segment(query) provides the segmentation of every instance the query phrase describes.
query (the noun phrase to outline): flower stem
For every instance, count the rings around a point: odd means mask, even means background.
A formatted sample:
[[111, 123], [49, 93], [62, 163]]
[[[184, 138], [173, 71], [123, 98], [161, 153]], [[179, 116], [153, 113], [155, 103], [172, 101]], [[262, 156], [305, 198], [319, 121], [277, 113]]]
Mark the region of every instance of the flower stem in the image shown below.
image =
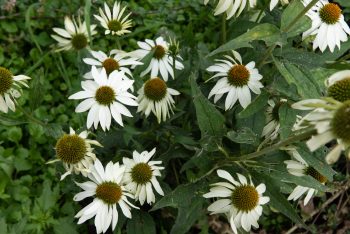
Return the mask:
[[46, 126], [46, 123], [45, 123], [40, 120], [36, 118], [25, 110], [24, 110], [19, 104], [16, 108], [22, 112], [28, 119], [34, 123], [36, 123], [43, 126]]

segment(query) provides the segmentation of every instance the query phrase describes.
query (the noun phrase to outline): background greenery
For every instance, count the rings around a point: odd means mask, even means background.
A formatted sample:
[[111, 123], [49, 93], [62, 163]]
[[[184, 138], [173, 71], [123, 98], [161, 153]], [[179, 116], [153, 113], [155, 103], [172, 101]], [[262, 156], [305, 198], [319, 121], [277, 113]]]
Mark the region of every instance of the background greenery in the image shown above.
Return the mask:
[[[147, 119], [133, 111], [135, 118], [125, 118], [125, 128], [114, 125], [109, 132], [94, 131], [94, 136], [104, 147], [96, 150], [98, 158], [105, 163], [111, 160], [115, 162], [131, 155], [133, 150], [142, 151], [157, 147], [156, 159], [162, 160], [166, 168], [162, 174], [162, 185], [166, 195], [153, 206], [143, 206], [140, 211], [134, 211], [132, 220], [121, 219], [114, 233], [223, 233], [229, 229], [224, 218], [219, 216], [209, 217], [206, 211], [209, 201], [202, 198], [210, 183], [216, 180], [214, 170], [222, 166], [232, 172], [251, 173], [255, 182], [266, 182], [271, 202], [264, 209], [264, 214], [259, 221], [262, 225], [261, 232], [280, 233], [289, 229], [296, 223], [307, 222], [310, 231], [349, 230], [348, 195], [346, 191], [325, 207], [321, 205], [334, 195], [348, 177], [349, 164], [342, 159], [336, 168], [337, 174], [327, 165], [323, 163], [325, 149], [312, 154], [304, 148], [303, 155], [309, 163], [322, 172], [331, 182], [328, 187], [322, 186], [311, 178], [297, 179], [287, 173], [282, 162], [288, 158], [282, 151], [269, 154], [250, 162], [235, 163], [225, 157], [226, 152], [232, 157], [255, 151], [262, 140], [259, 136], [265, 124], [265, 116], [261, 114], [266, 108], [268, 97], [285, 98], [292, 102], [305, 98], [315, 98], [325, 94], [323, 82], [329, 74], [342, 69], [350, 69], [348, 64], [350, 42], [343, 43], [340, 51], [323, 53], [313, 52], [308, 41], [302, 43], [300, 34], [311, 26], [309, 20], [305, 16], [286, 33], [286, 27], [303, 8], [298, 0], [294, 0], [290, 6], [283, 11], [277, 8], [271, 12], [264, 10], [269, 1], [259, 1], [257, 9], [243, 14], [239, 18], [226, 21], [213, 16], [213, 5], [204, 6], [201, 0], [158, 0], [132, 1], [127, 2], [134, 23], [133, 32], [119, 39], [123, 50], [131, 51], [137, 48], [137, 40], [153, 39], [160, 35], [176, 37], [180, 42], [185, 69], [176, 73], [176, 79], [168, 82], [169, 86], [180, 91], [182, 95], [177, 98], [175, 114], [166, 123], [158, 124], [153, 116]], [[8, 68], [15, 74], [25, 74], [32, 77], [30, 88], [19, 101], [24, 110], [0, 116], [0, 233], [94, 233], [93, 221], [77, 226], [74, 216], [88, 201], [76, 203], [71, 199], [79, 190], [73, 181], [84, 181], [82, 177], [70, 176], [60, 183], [59, 179], [64, 170], [60, 163], [48, 165], [44, 164], [55, 157], [54, 146], [58, 138], [71, 127], [83, 131], [86, 125], [86, 114], [73, 113], [77, 102], [68, 100], [68, 96], [79, 90], [82, 76], [90, 68], [82, 63], [82, 58], [89, 55], [87, 51], [54, 53], [52, 49], [56, 43], [50, 36], [53, 27], [63, 27], [64, 15], [90, 16], [91, 23], [96, 23], [92, 15], [97, 13], [103, 1], [64, 0], [20, 0], [12, 10], [2, 8], [0, 19], [0, 66]], [[265, 91], [244, 111], [238, 106], [225, 113], [221, 102], [216, 107], [206, 98], [214, 82], [203, 83], [211, 76], [205, 70], [220, 53], [237, 48], [245, 62], [256, 61], [264, 78]], [[321, 198], [316, 198], [311, 205], [300, 210], [296, 203], [291, 205], [284, 194], [291, 191], [295, 184], [304, 184], [329, 193]], [[286, 103], [279, 111], [282, 139], [289, 137], [297, 112]], [[102, 27], [98, 26], [99, 33], [92, 41], [92, 49], [107, 52], [116, 48], [116, 37], [104, 36]], [[347, 18], [350, 11], [350, 3], [346, 0], [339, 1]], [[141, 87], [144, 78], [135, 72], [135, 91]], [[254, 22], [261, 13], [261, 22]], [[3, 7], [6, 1], [0, 1]]]

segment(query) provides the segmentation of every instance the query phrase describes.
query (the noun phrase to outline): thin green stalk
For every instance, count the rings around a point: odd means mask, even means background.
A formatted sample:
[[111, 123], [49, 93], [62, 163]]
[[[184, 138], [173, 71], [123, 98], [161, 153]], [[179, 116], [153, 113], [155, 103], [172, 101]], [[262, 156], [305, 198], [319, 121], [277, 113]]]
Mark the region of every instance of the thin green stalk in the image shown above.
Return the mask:
[[46, 126], [46, 123], [45, 123], [40, 120], [36, 118], [25, 110], [24, 110], [19, 104], [16, 108], [22, 112], [29, 120], [40, 125], [45, 126]]
[[227, 36], [226, 27], [226, 19], [227, 15], [225, 14], [224, 13], [222, 17], [221, 28], [221, 36], [222, 44], [226, 43]]

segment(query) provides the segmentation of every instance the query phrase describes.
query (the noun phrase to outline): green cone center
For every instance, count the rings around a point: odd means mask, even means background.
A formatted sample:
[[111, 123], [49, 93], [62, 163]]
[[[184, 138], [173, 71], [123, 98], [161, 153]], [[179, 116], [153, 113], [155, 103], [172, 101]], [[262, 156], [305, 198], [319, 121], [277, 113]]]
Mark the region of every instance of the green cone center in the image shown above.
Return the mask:
[[72, 135], [65, 134], [58, 140], [55, 147], [57, 156], [59, 159], [65, 163], [70, 164], [75, 164], [79, 162], [83, 159], [85, 155], [87, 150], [85, 140], [76, 134]]
[[111, 87], [107, 86], [101, 86], [101, 87], [97, 89], [95, 96], [96, 101], [100, 104], [103, 105], [107, 106], [111, 104], [112, 104], [115, 99], [115, 92]]
[[242, 185], [238, 187], [236, 187], [233, 191], [231, 196], [232, 204], [240, 211], [248, 212], [249, 211], [253, 210], [258, 204], [259, 199], [259, 195], [255, 187], [250, 185]]
[[167, 86], [165, 82], [162, 79], [158, 78], [154, 78], [147, 81], [144, 86], [144, 90], [145, 96], [151, 100], [155, 101], [159, 101], [163, 99], [166, 95], [167, 91]]
[[11, 72], [7, 69], [3, 67], [0, 67], [0, 95], [1, 95], [7, 92], [11, 87], [13, 83], [13, 76]]
[[319, 12], [319, 15], [322, 21], [323, 22], [327, 24], [333, 24], [337, 23], [340, 18], [342, 12], [340, 8], [337, 4], [333, 3], [329, 3], [324, 6], [323, 6]]
[[336, 138], [340, 139], [349, 145], [350, 141], [350, 100], [346, 101], [336, 110], [332, 120], [331, 121], [331, 128], [333, 133], [336, 137]]
[[74, 48], [74, 49], [78, 50], [82, 49], [86, 47], [88, 43], [87, 37], [83, 33], [80, 33], [76, 34], [72, 37], [71, 42]]
[[103, 61], [102, 65], [105, 69], [107, 74], [108, 75], [114, 71], [119, 69], [120, 67], [119, 62], [112, 58], [107, 58], [107, 59]]
[[313, 178], [317, 180], [321, 183], [323, 183], [327, 182], [327, 178], [325, 177], [321, 174], [315, 169], [314, 168], [309, 166], [305, 170], [305, 174], [308, 175], [312, 176]]
[[151, 167], [146, 163], [138, 163], [132, 168], [131, 172], [131, 176], [132, 180], [138, 184], [145, 184], [151, 180], [153, 173]]
[[333, 98], [338, 101], [343, 102], [349, 100], [350, 100], [350, 77], [349, 77], [342, 80], [336, 82], [328, 88], [327, 93], [328, 91], [328, 96], [329, 96]]
[[163, 58], [165, 56], [166, 52], [165, 48], [164, 47], [160, 45], [156, 45], [153, 49], [154, 49], [154, 58], [158, 59], [158, 60]]
[[116, 20], [111, 20], [110, 22], [109, 20], [107, 27], [108, 25], [108, 29], [112, 31], [117, 32], [121, 30], [122, 30], [122, 25], [120, 21]]
[[236, 87], [242, 87], [248, 84], [250, 74], [247, 68], [243, 65], [238, 64], [236, 65], [235, 65], [229, 70], [227, 75], [228, 83]]
[[112, 182], [105, 182], [103, 183], [98, 185], [96, 189], [96, 197], [103, 201], [105, 203], [110, 205], [118, 203], [122, 196], [122, 190], [120, 186], [116, 183]]

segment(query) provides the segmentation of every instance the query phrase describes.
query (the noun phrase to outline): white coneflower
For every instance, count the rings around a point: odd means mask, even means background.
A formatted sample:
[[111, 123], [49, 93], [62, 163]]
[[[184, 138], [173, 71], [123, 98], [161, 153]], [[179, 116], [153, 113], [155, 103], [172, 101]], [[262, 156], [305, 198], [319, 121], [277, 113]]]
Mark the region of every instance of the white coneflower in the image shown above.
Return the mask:
[[[224, 13], [225, 11], [227, 15], [227, 19], [229, 19], [234, 16], [237, 17], [239, 16], [244, 9], [248, 4], [249, 2], [249, 7], [253, 8], [256, 6], [257, 2], [257, 0], [220, 0], [217, 5], [214, 11], [214, 15], [218, 15]], [[209, 1], [210, 0], [204, 0], [204, 4], [206, 5]]]
[[267, 101], [269, 105], [266, 111], [267, 117], [266, 124], [263, 129], [262, 133], [262, 137], [264, 137], [265, 141], [274, 140], [278, 138], [280, 128], [279, 115], [279, 109], [283, 103], [285, 103], [288, 101], [285, 99], [281, 99], [279, 102], [275, 103], [275, 101], [271, 99]]
[[271, 11], [275, 8], [279, 1], [280, 1], [282, 5], [285, 5], [289, 3], [289, 0], [271, 0], [270, 3], [270, 11]]
[[336, 162], [339, 158], [343, 149], [350, 160], [350, 100], [341, 103], [331, 98], [324, 98], [323, 100], [315, 99], [304, 100], [292, 105], [293, 108], [303, 110], [313, 110], [299, 121], [297, 129], [312, 125], [317, 131], [317, 135], [313, 136], [306, 144], [311, 151], [314, 151], [329, 142], [335, 139], [337, 140], [336, 146], [330, 151], [326, 157], [326, 161], [330, 164]]
[[203, 195], [206, 198], [213, 198], [217, 197], [220, 198], [208, 207], [208, 211], [212, 214], [223, 213], [227, 214], [232, 229], [236, 234], [238, 233], [237, 229], [241, 227], [248, 232], [251, 230], [251, 226], [258, 228], [259, 226], [257, 221], [262, 214], [262, 206], [270, 201], [269, 197], [262, 196], [266, 189], [266, 185], [262, 183], [256, 187], [254, 185], [250, 179], [250, 183], [243, 175], [237, 173], [239, 181], [234, 180], [232, 176], [227, 171], [221, 170], [217, 170], [218, 176], [225, 179], [231, 183], [221, 182], [210, 185], [213, 186], [210, 191], [210, 192]]
[[[345, 21], [340, 7], [335, 3], [329, 3], [328, 0], [320, 0], [308, 11], [306, 15], [312, 20], [312, 26], [310, 29], [303, 33], [303, 39], [311, 35], [316, 35], [313, 44], [313, 48], [314, 50], [318, 48], [323, 52], [328, 46], [331, 52], [333, 52], [336, 45], [340, 50], [340, 43], [348, 40], [348, 34], [350, 34], [350, 29], [348, 25]], [[303, 0], [303, 4], [306, 6], [313, 0]]]
[[[287, 148], [286, 150], [293, 158], [297, 160], [298, 161], [292, 160], [287, 160], [283, 162], [287, 165], [287, 169], [290, 174], [297, 176], [306, 176], [308, 175], [312, 177], [324, 185], [327, 181], [327, 179], [315, 169], [307, 164], [300, 155], [295, 148]], [[305, 206], [309, 202], [313, 195], [317, 193], [318, 191], [313, 188], [306, 187], [298, 185], [292, 192], [287, 199], [295, 201], [303, 195], [303, 194], [308, 193], [305, 197], [303, 205], [304, 204]]]
[[94, 165], [90, 168], [91, 172], [88, 176], [91, 181], [89, 181], [82, 183], [75, 183], [85, 191], [79, 193], [74, 196], [74, 201], [80, 201], [88, 197], [94, 197], [94, 200], [88, 205], [78, 212], [75, 217], [79, 219], [78, 224], [84, 223], [88, 219], [95, 217], [94, 223], [96, 228], [96, 233], [105, 233], [110, 225], [114, 231], [118, 221], [118, 214], [117, 207], [118, 205], [126, 218], [131, 218], [132, 216], [130, 211], [131, 207], [138, 209], [138, 208], [129, 202], [127, 197], [134, 199], [134, 196], [128, 192], [121, 182], [125, 171], [125, 166], [122, 166], [117, 163], [108, 162], [105, 169], [97, 158]]
[[[144, 63], [138, 62], [136, 58], [130, 57], [131, 56], [127, 53], [123, 51], [119, 50], [111, 50], [108, 57], [104, 52], [100, 51], [90, 51], [91, 55], [94, 57], [92, 58], [84, 58], [83, 61], [87, 64], [93, 66], [95, 66], [100, 69], [101, 67], [105, 68], [107, 75], [108, 75], [114, 71], [122, 71], [131, 78], [133, 77], [133, 76], [130, 69], [129, 70], [129, 66], [141, 65]], [[84, 75], [84, 78], [90, 79], [94, 79], [93, 78], [90, 71]]]
[[127, 91], [132, 87], [134, 80], [125, 79], [124, 71], [114, 71], [108, 77], [105, 70], [103, 67], [100, 71], [93, 65], [91, 73], [94, 80], [89, 80], [81, 82], [81, 85], [84, 90], [76, 93], [70, 96], [69, 99], [85, 99], [76, 107], [75, 111], [79, 113], [89, 110], [87, 121], [87, 128], [90, 128], [94, 123], [94, 127], [97, 128], [99, 123], [104, 131], [110, 129], [111, 121], [111, 115], [119, 125], [123, 126], [122, 115], [132, 117], [131, 112], [123, 105], [133, 106], [137, 106], [136, 97]]
[[[141, 49], [139, 49], [130, 53], [133, 56], [137, 57], [141, 60], [150, 53], [153, 52], [153, 57], [150, 62], [149, 66], [141, 74], [141, 76], [145, 76], [146, 74], [151, 73], [151, 77], [157, 77], [160, 72], [161, 77], [166, 81], [168, 80], [168, 73], [174, 80], [174, 73], [173, 66], [174, 61], [173, 57], [168, 52], [169, 47], [169, 43], [164, 40], [163, 37], [159, 37], [154, 41], [147, 39], [143, 42], [137, 42]], [[183, 64], [179, 60], [183, 59], [177, 54], [175, 61], [175, 69], [180, 70], [184, 69]]]
[[350, 100], [350, 70], [343, 70], [345, 71], [340, 71], [335, 73], [326, 80], [325, 83], [326, 87], [328, 88], [327, 91], [328, 96], [333, 98], [338, 101], [343, 102], [349, 100]]
[[[78, 25], [74, 18], [73, 17], [73, 21], [69, 18], [71, 17], [66, 16], [64, 21], [65, 27], [65, 29], [59, 28], [53, 28], [53, 31], [57, 33], [59, 35], [52, 35], [50, 36], [58, 42], [58, 46], [59, 48], [55, 51], [68, 50], [73, 49], [78, 50], [82, 49], [88, 46], [89, 40], [89, 39], [86, 22], [82, 23], [81, 22], [80, 17], [78, 17]], [[96, 25], [90, 25], [90, 29], [91, 35], [95, 35], [97, 32], [95, 31]]]
[[124, 13], [127, 7], [121, 8], [121, 3], [117, 1], [114, 2], [112, 13], [106, 2], [104, 4], [104, 12], [100, 7], [99, 10], [100, 15], [94, 15], [97, 20], [100, 21], [101, 26], [106, 29], [105, 32], [106, 35], [111, 33], [113, 35], [118, 35], [118, 36], [126, 34], [132, 32], [128, 29], [132, 26], [132, 20], [128, 19], [131, 14], [131, 12], [124, 17], [123, 16]]
[[89, 173], [89, 169], [96, 159], [96, 155], [93, 153], [93, 149], [90, 145], [96, 145], [102, 147], [100, 143], [95, 140], [91, 140], [87, 138], [89, 132], [84, 131], [77, 135], [74, 130], [70, 128], [70, 134], [65, 134], [60, 138], [58, 140], [55, 147], [57, 159], [47, 162], [50, 163], [56, 162], [61, 160], [67, 172], [61, 176], [61, 181], [68, 175], [73, 173], [78, 174], [80, 173], [85, 176]]
[[172, 96], [181, 94], [179, 92], [171, 88], [168, 88], [166, 84], [162, 79], [158, 78], [153, 78], [146, 81], [142, 87], [138, 92], [138, 101], [139, 105], [137, 111], [143, 113], [147, 116], [152, 112], [157, 118], [158, 123], [167, 119], [173, 111], [173, 107], [175, 106], [175, 102]]
[[126, 188], [135, 196], [135, 201], [139, 200], [141, 205], [143, 205], [145, 201], [149, 204], [155, 203], [155, 196], [152, 187], [157, 191], [157, 193], [163, 196], [164, 193], [159, 184], [156, 177], [161, 176], [160, 171], [165, 167], [157, 166], [163, 162], [159, 161], [150, 161], [151, 157], [155, 154], [156, 149], [154, 148], [151, 152], [145, 151], [139, 153], [136, 151], [133, 152], [133, 159], [123, 158], [123, 163], [126, 167], [125, 174], [123, 180]]
[[18, 75], [14, 76], [9, 70], [5, 68], [0, 66], [0, 111], [7, 113], [9, 109], [13, 111], [15, 111], [15, 109], [16, 99], [20, 97], [21, 95], [21, 85], [22, 85], [28, 88], [29, 87], [27, 84], [27, 80], [31, 79], [30, 77], [23, 75]]
[[214, 94], [214, 104], [226, 93], [228, 93], [225, 103], [225, 110], [231, 109], [238, 99], [243, 108], [246, 108], [251, 102], [251, 95], [250, 90], [256, 94], [260, 94], [263, 86], [260, 80], [262, 79], [262, 75], [260, 75], [258, 70], [255, 66], [255, 62], [253, 61], [249, 62], [246, 66], [242, 64], [242, 59], [239, 53], [235, 51], [232, 51], [234, 58], [227, 55], [223, 56], [228, 60], [217, 59], [218, 63], [214, 64], [214, 65], [207, 68], [207, 71], [212, 72], [217, 72], [212, 78], [221, 77], [213, 88], [210, 92], [208, 98], [211, 98]]

